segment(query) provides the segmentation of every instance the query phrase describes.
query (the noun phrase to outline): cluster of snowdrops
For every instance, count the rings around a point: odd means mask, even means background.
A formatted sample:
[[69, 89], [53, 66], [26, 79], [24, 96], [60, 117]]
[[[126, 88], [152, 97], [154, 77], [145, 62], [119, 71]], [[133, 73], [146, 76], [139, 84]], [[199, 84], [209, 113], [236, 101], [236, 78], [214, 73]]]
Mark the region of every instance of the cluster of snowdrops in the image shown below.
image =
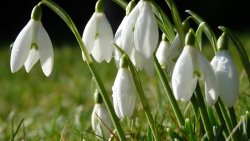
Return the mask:
[[[132, 117], [136, 103], [137, 93], [143, 106], [152, 133], [155, 140], [160, 140], [153, 118], [142, 88], [138, 73], [140, 71], [145, 71], [148, 76], [152, 77], [154, 73], [158, 73], [166, 92], [179, 125], [181, 129], [185, 128], [186, 122], [178, 105], [177, 100], [187, 102], [191, 101], [194, 107], [199, 108], [197, 116], [201, 116], [202, 122], [202, 128], [204, 128], [204, 138], [211, 140], [215, 139], [218, 135], [220, 126], [225, 125], [221, 133], [223, 138], [230, 138], [234, 140], [245, 133], [247, 128], [232, 132], [237, 123], [237, 119], [233, 115], [234, 111], [233, 107], [237, 99], [239, 92], [239, 76], [232, 58], [228, 49], [228, 38], [233, 38], [232, 33], [227, 28], [223, 27], [221, 36], [217, 39], [207, 24], [197, 15], [191, 11], [189, 11], [192, 18], [189, 17], [182, 21], [179, 16], [177, 8], [172, 0], [167, 0], [166, 4], [170, 7], [172, 13], [174, 24], [171, 24], [167, 16], [156, 2], [149, 0], [141, 0], [137, 3], [133, 0], [128, 4], [124, 1], [118, 0], [113, 0], [119, 5], [126, 10], [126, 14], [117, 30], [114, 34], [104, 12], [105, 8], [105, 0], [97, 0], [95, 11], [88, 22], [81, 37], [70, 17], [60, 6], [49, 0], [44, 0], [34, 7], [29, 21], [19, 34], [13, 44], [10, 61], [11, 67], [11, 72], [17, 72], [23, 65], [28, 73], [39, 58], [43, 72], [47, 76], [51, 75], [54, 61], [53, 49], [51, 41], [41, 22], [42, 12], [41, 5], [46, 5], [59, 16], [60, 16], [74, 34], [78, 42], [82, 52], [82, 58], [88, 65], [91, 72], [97, 83], [97, 89], [95, 95], [95, 104], [91, 121], [93, 130], [99, 139], [105, 138], [126, 140], [123, 130], [120, 123], [120, 119]], [[93, 66], [95, 62], [100, 63], [104, 61], [110, 62], [113, 57], [118, 68], [118, 72], [112, 88], [113, 94], [112, 93], [113, 103], [109, 101], [109, 97], [97, 72]], [[203, 31], [211, 42], [215, 53], [213, 58], [210, 62], [201, 52], [202, 47], [201, 40], [201, 34]], [[218, 125], [210, 125], [206, 107], [216, 107], [220, 120]], [[188, 21], [193, 18], [198, 24], [196, 32], [189, 26]], [[204, 90], [200, 90], [199, 81], [204, 81]], [[181, 135], [169, 135], [174, 138], [185, 138]], [[172, 78], [169, 82], [166, 78], [165, 72]], [[202, 91], [204, 91], [205, 102], [203, 102]], [[227, 107], [232, 114], [225, 113]], [[249, 60], [243, 59], [243, 63], [249, 63]], [[230, 118], [229, 122], [226, 118]]]

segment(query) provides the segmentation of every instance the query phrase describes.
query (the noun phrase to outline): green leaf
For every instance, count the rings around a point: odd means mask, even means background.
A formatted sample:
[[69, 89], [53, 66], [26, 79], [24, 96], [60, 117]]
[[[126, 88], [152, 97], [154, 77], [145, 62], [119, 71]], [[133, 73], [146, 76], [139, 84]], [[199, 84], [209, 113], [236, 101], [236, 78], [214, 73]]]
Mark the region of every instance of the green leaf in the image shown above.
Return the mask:
[[121, 7], [121, 8], [126, 9], [126, 7], [128, 3], [124, 0], [114, 0], [112, 1]]
[[150, 130], [150, 126], [147, 130], [147, 141], [154, 141], [154, 140], [151, 129]]
[[215, 134], [215, 136], [214, 141], [218, 141], [225, 140], [223, 136], [223, 134], [224, 126], [222, 126], [224, 125], [220, 126], [216, 129]]
[[231, 39], [235, 46], [238, 52], [242, 63], [245, 69], [246, 73], [248, 77], [249, 83], [250, 81], [250, 65], [248, 56], [246, 51], [244, 47], [238, 37], [231, 31], [227, 28], [223, 26], [219, 26], [219, 29], [222, 30], [222, 31], [227, 33], [230, 39]]
[[197, 14], [194, 12], [190, 10], [186, 10], [186, 12], [190, 14], [195, 22], [199, 25], [204, 22], [205, 26], [204, 24], [203, 30], [205, 34], [209, 40], [213, 47], [215, 53], [217, 50], [217, 46], [216, 48], [217, 44], [216, 46], [217, 42], [217, 39], [214, 33], [207, 23]]
[[176, 28], [177, 31], [180, 37], [181, 42], [184, 47], [185, 41], [185, 33], [183, 29], [182, 23], [179, 12], [173, 0], [165, 0], [165, 1], [168, 5], [171, 11], [173, 20], [175, 24]]
[[201, 22], [198, 27], [196, 31], [196, 46], [199, 47], [200, 50], [202, 50], [202, 35], [203, 29], [205, 25], [205, 22]]
[[162, 31], [163, 32], [165, 33], [170, 43], [172, 43], [173, 40], [175, 36], [175, 34], [172, 24], [169, 19], [168, 17], [162, 9], [156, 2], [152, 1], [151, 0], [151, 5], [154, 13], [155, 13], [157, 20], [158, 25], [159, 27]]

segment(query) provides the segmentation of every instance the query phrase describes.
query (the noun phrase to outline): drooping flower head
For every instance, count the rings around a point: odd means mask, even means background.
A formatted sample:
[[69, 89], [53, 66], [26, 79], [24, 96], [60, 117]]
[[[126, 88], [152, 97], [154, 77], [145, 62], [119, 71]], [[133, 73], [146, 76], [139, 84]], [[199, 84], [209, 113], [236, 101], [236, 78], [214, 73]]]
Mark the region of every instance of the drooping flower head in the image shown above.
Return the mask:
[[125, 116], [130, 117], [132, 116], [135, 106], [136, 98], [135, 92], [136, 93], [135, 85], [133, 80], [132, 75], [128, 68], [126, 61], [122, 61], [126, 59], [122, 59], [121, 64], [116, 77], [115, 80], [114, 84], [112, 88], [113, 94], [113, 102], [115, 111], [117, 115], [120, 119], [124, 118]]
[[[88, 22], [84, 30], [83, 34], [82, 39], [87, 49], [88, 53], [92, 55], [95, 60], [100, 63], [101, 62], [105, 59], [108, 63], [111, 60], [114, 48], [112, 46], [113, 36], [113, 32], [111, 27], [104, 13], [104, 0], [99, 0], [96, 4], [96, 10]], [[85, 57], [83, 53], [83, 58], [85, 61]]]
[[149, 1], [147, 1], [141, 0], [138, 5], [139, 13], [135, 24], [134, 35], [135, 46], [136, 50], [142, 54], [145, 58], [150, 58], [153, 54], [153, 53], [156, 48], [158, 43], [159, 33], [156, 19], [154, 13], [153, 13], [151, 5]]
[[38, 6], [35, 6], [32, 12], [30, 21], [28, 23], [22, 30], [17, 37], [14, 43], [13, 42], [13, 47], [11, 52], [10, 65], [12, 73], [16, 72], [17, 71], [24, 65], [27, 72], [29, 72], [36, 62], [40, 59], [41, 66], [43, 71], [46, 76], [48, 76], [51, 74], [53, 66], [54, 57], [52, 45], [50, 38], [43, 26], [41, 20], [42, 12], [41, 7], [37, 5]]
[[100, 94], [96, 89], [95, 96], [95, 103], [96, 103], [93, 110], [91, 118], [91, 122], [92, 128], [95, 132], [96, 135], [103, 138], [109, 138], [111, 134], [110, 130], [112, 130], [111, 127], [111, 119], [109, 114], [104, 104], [102, 98]]
[[158, 59], [159, 63], [163, 69], [164, 68], [165, 68], [170, 64], [171, 60], [170, 58], [171, 54], [172, 50], [171, 52], [170, 44], [167, 40], [165, 34], [163, 34], [162, 37], [162, 39], [156, 52], [156, 58]]
[[212, 105], [217, 101], [218, 94], [217, 89], [217, 85], [214, 72], [211, 65], [210, 64], [206, 58], [195, 48], [194, 47], [195, 42], [195, 38], [194, 34], [192, 30], [190, 30], [186, 37], [186, 44], [180, 56], [177, 61], [173, 71], [172, 79], [172, 83], [173, 91], [174, 95], [177, 100], [188, 101], [190, 100], [193, 93], [196, 87], [198, 78], [199, 79], [204, 80], [205, 86], [205, 92], [207, 104], [211, 106]]
[[[127, 14], [123, 20], [116, 33], [115, 40], [115, 41], [128, 55], [133, 63], [138, 69], [142, 70], [144, 69], [148, 74], [152, 76], [154, 72], [154, 68], [150, 68], [153, 66], [153, 55], [154, 51], [156, 48], [158, 43], [159, 33], [157, 24], [150, 2], [148, 1], [141, 0], [134, 8], [133, 4], [129, 5], [127, 9], [129, 9], [127, 13]], [[131, 1], [131, 3], [134, 3], [134, 1]]]
[[212, 67], [213, 67], [218, 84], [219, 91], [219, 95], [222, 101], [226, 106], [231, 107], [235, 104], [239, 90], [239, 77], [236, 68], [235, 63], [234, 65], [233, 60], [228, 49], [227, 38], [226, 34], [224, 33], [223, 33], [218, 40], [217, 44], [218, 50], [213, 58], [211, 62]]

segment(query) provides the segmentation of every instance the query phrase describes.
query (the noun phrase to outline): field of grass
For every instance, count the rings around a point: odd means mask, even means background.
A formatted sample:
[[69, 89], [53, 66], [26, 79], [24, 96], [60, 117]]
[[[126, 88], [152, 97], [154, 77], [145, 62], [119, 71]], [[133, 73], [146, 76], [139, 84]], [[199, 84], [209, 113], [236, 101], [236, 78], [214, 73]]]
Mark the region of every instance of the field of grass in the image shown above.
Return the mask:
[[[23, 68], [14, 74], [10, 72], [9, 62], [10, 56], [10, 51], [7, 47], [0, 49], [0, 140], [6, 141], [11, 140], [15, 135], [15, 140], [40, 140], [44, 141], [59, 140], [67, 141], [87, 139], [85, 140], [92, 140], [96, 136], [92, 134], [91, 123], [91, 115], [94, 104], [92, 85], [92, 77], [87, 67], [86, 63], [82, 61], [81, 53], [79, 47], [73, 47], [68, 44], [63, 47], [54, 49], [55, 58], [53, 72], [47, 79], [42, 71], [39, 62], [35, 65], [28, 75]], [[144, 90], [150, 104], [150, 108], [153, 114], [160, 123], [162, 130], [162, 134], [167, 134], [166, 128], [174, 126], [176, 121], [173, 118], [173, 114], [168, 104], [168, 100], [162, 89], [156, 74], [151, 78], [142, 73], [140, 74], [142, 81]], [[147, 134], [148, 124], [139, 100], [137, 99], [137, 105], [132, 120], [125, 120], [121, 121], [126, 134], [131, 134], [135, 140], [143, 140]], [[250, 109], [250, 87], [245, 73], [242, 69], [242, 66], [239, 61], [237, 53], [233, 54], [237, 64], [240, 77], [240, 91], [239, 98], [236, 105], [236, 112], [238, 117], [246, 111]], [[111, 97], [112, 93], [111, 88], [116, 75], [117, 69], [113, 61], [110, 63], [95, 64], [107, 90]], [[248, 35], [246, 38], [243, 38], [243, 44], [247, 47], [248, 55], [250, 55], [250, 39]], [[188, 103], [179, 102], [180, 107], [184, 110]], [[230, 52], [236, 52], [233, 48]], [[18, 134], [14, 135], [18, 128]], [[189, 116], [189, 112], [184, 116]], [[203, 52], [210, 52], [205, 50]]]

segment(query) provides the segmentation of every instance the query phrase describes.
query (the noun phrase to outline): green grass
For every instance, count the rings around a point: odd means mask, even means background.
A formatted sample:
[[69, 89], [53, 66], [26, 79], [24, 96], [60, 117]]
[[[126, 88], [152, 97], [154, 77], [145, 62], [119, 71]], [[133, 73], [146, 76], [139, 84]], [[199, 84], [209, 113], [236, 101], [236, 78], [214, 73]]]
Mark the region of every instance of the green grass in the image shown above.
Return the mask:
[[[94, 105], [92, 85], [92, 77], [87, 67], [86, 63], [82, 61], [81, 53], [79, 48], [74, 46], [65, 45], [64, 47], [54, 49], [55, 56], [54, 67], [51, 75], [47, 78], [43, 73], [40, 66], [40, 61], [35, 65], [28, 75], [23, 68], [14, 74], [10, 72], [9, 62], [10, 58], [10, 51], [7, 47], [0, 49], [0, 140], [11, 140], [22, 119], [24, 119], [15, 137], [15, 141], [23, 139], [26, 141], [41, 140], [47, 141], [56, 140], [72, 141], [85, 139], [92, 140], [96, 136], [88, 132], [93, 132], [90, 123], [92, 110]], [[175, 127], [176, 121], [168, 103], [168, 100], [156, 75], [150, 78], [144, 73], [140, 73], [144, 90], [150, 105], [150, 109], [156, 119], [160, 134], [163, 140], [167, 139], [167, 128]], [[126, 134], [130, 134], [134, 140], [142, 140], [150, 137], [149, 127], [141, 105], [139, 99], [137, 103], [135, 111], [131, 120], [123, 120], [121, 122]], [[234, 49], [230, 49], [237, 65], [240, 76], [240, 93], [237, 101], [236, 108], [238, 119], [245, 111], [250, 109], [250, 87], [246, 75], [243, 70], [238, 55]], [[97, 69], [111, 98], [112, 93], [111, 89], [116, 75], [117, 69], [113, 61], [110, 63], [95, 64]], [[249, 36], [244, 36], [243, 43], [246, 47], [249, 56], [250, 54], [250, 43]], [[190, 107], [184, 116], [194, 118]], [[187, 106], [187, 103], [178, 102], [183, 112]], [[212, 52], [206, 47], [203, 52]], [[207, 56], [210, 60], [213, 56], [208, 53]]]
[[[64, 129], [65, 139], [74, 140], [81, 137], [81, 132], [77, 133], [78, 130], [86, 129], [90, 129], [90, 116], [92, 111], [92, 107], [94, 102], [90, 84], [92, 78], [86, 64], [82, 60], [81, 53], [78, 48], [64, 47], [59, 49], [58, 48], [54, 49], [55, 57], [55, 61], [53, 71], [50, 77], [47, 78], [43, 73], [40, 66], [40, 62], [35, 65], [28, 75], [23, 68], [16, 73], [12, 74], [10, 71], [9, 63], [10, 49], [1, 49], [1, 55], [0, 66], [1, 64], [0, 82], [0, 140], [8, 140], [13, 136], [11, 135], [12, 121], [17, 126], [20, 121], [24, 118], [25, 137], [31, 140], [35, 139], [54, 140], [59, 140]], [[116, 69], [113, 63], [109, 64], [104, 63], [96, 67], [99, 67], [101, 78], [105, 79], [105, 86], [111, 87], [115, 76]], [[18, 133], [18, 137], [22, 138], [22, 133]]]
[[[11, 73], [9, 61], [10, 59], [10, 51], [7, 47], [0, 50], [0, 67], [1, 65], [0, 81], [0, 140], [11, 140], [14, 132], [23, 118], [24, 121], [15, 138], [15, 140], [19, 140], [23, 139], [30, 140], [59, 140], [62, 138], [65, 140], [80, 140], [85, 137], [87, 140], [91, 140], [96, 136], [86, 131], [92, 132], [91, 123], [91, 115], [94, 104], [92, 85], [93, 84], [92, 77], [86, 64], [82, 59], [81, 53], [79, 47], [70, 47], [66, 45], [63, 47], [54, 49], [55, 62], [52, 73], [48, 78], [42, 72], [39, 62], [34, 66], [29, 74], [27, 74], [24, 68], [13, 74]], [[115, 78], [117, 69], [113, 60], [111, 63], [103, 63], [95, 65], [102, 80], [111, 98], [113, 82]], [[139, 124], [142, 131], [147, 129], [147, 124], [143, 125], [140, 123], [146, 123], [146, 121], [142, 108], [139, 103], [137, 106], [139, 113], [135, 113], [133, 117], [141, 116], [144, 118], [136, 123]], [[145, 91], [151, 95], [147, 96], [150, 98], [155, 96], [154, 88], [150, 85], [149, 86], [145, 85]], [[148, 83], [153, 83], [149, 79], [145, 77], [142, 80]], [[129, 125], [131, 121], [124, 121], [125, 127]], [[133, 129], [133, 132], [138, 132]], [[14, 123], [14, 129], [12, 126]]]

